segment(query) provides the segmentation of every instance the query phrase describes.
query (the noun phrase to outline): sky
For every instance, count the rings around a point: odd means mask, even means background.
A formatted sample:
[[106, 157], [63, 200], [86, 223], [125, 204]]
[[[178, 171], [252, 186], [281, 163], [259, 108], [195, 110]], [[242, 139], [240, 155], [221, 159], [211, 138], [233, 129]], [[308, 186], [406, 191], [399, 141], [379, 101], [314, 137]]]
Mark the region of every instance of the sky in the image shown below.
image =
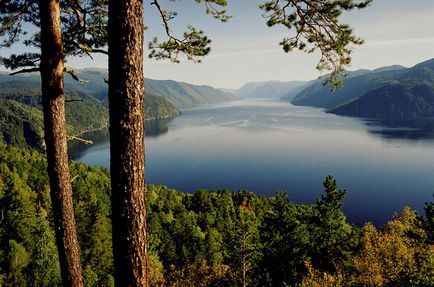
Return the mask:
[[[315, 68], [320, 58], [319, 54], [305, 54], [300, 52], [284, 53], [278, 42], [291, 34], [281, 27], [267, 27], [258, 7], [263, 0], [228, 0], [228, 14], [232, 16], [229, 22], [222, 23], [205, 14], [204, 6], [192, 0], [173, 1], [161, 0], [161, 6], [178, 11], [178, 17], [170, 22], [173, 32], [180, 35], [189, 24], [203, 30], [212, 39], [211, 52], [199, 65], [184, 60], [179, 64], [174, 64], [168, 61], [158, 61], [146, 58], [144, 67], [145, 77], [156, 79], [171, 79], [196, 84], [205, 84], [220, 88], [237, 89], [247, 82], [276, 80], [285, 81], [315, 79], [321, 75]], [[434, 0], [374, 0], [373, 4], [366, 9], [353, 11], [342, 15], [341, 22], [350, 24], [356, 35], [364, 39], [366, 44], [354, 48], [350, 70], [369, 69], [398, 64], [409, 67], [434, 57]], [[149, 42], [154, 36], [164, 39], [164, 30], [155, 7], [150, 5], [151, 1], [145, 0], [145, 22], [148, 28], [145, 33], [145, 41]], [[76, 58], [68, 59], [68, 65], [75, 68], [96, 67], [107, 67], [107, 56], [99, 55], [92, 60], [88, 58]], [[11, 50], [5, 49], [0, 50], [0, 56], [23, 50], [22, 46], [18, 45]]]

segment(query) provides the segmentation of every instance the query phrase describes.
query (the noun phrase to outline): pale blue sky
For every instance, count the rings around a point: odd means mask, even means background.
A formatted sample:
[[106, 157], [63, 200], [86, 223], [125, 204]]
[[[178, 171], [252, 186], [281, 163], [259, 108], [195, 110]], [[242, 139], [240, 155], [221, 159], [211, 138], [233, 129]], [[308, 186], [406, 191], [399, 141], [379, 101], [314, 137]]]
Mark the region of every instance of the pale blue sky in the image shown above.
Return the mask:
[[[283, 28], [268, 28], [257, 5], [264, 1], [254, 0], [229, 0], [228, 13], [234, 17], [227, 23], [221, 23], [204, 14], [204, 7], [191, 0], [174, 1], [162, 0], [161, 4], [167, 7], [172, 7], [178, 11], [179, 17], [170, 22], [174, 32], [182, 32], [189, 23], [202, 30], [213, 40], [211, 54], [205, 58], [201, 64], [195, 64], [184, 61], [180, 64], [175, 64], [165, 61], [145, 60], [145, 77], [157, 79], [170, 79], [198, 84], [208, 84], [216, 87], [237, 88], [247, 82], [253, 81], [276, 80], [286, 81], [295, 80], [309, 80], [321, 76], [315, 67], [319, 59], [319, 54], [305, 54], [298, 52], [288, 54], [284, 53], [278, 43], [287, 33]], [[344, 14], [343, 21], [351, 24], [356, 34], [366, 40], [365, 45], [356, 47], [353, 54], [352, 70], [364, 68], [370, 69], [395, 64], [410, 66], [434, 57], [434, 0], [374, 0], [372, 6], [366, 9]], [[145, 21], [149, 28], [145, 36], [148, 41], [155, 35], [162, 35], [162, 26], [154, 7], [149, 5], [150, 0], [145, 0]], [[68, 65], [78, 68], [96, 66], [105, 68], [107, 60], [105, 56], [96, 56], [94, 62], [87, 58], [70, 59]], [[7, 55], [11, 51], [1, 50], [0, 54]]]

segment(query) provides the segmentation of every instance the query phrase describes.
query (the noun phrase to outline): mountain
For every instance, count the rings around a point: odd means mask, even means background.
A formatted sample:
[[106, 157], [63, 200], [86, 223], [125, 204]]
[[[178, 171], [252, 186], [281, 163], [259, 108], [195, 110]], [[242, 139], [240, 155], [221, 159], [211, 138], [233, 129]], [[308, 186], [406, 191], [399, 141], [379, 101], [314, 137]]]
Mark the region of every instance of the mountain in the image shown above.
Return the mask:
[[236, 98], [231, 94], [206, 85], [195, 85], [182, 82], [178, 82], [171, 80], [159, 80], [145, 79], [145, 86], [147, 91], [161, 96], [170, 102], [178, 108], [188, 108], [207, 104], [211, 104], [236, 100]]
[[237, 90], [238, 89], [224, 88], [217, 88], [217, 89], [227, 93], [234, 94]]
[[[3, 142], [29, 148], [43, 149], [43, 117], [41, 103], [41, 96], [40, 85], [38, 81], [32, 81], [33, 77], [18, 77], [8, 81], [0, 74], [0, 141]], [[96, 88], [88, 89], [74, 89], [75, 83], [73, 85], [65, 84], [66, 97], [67, 101], [65, 104], [68, 135], [78, 135], [87, 131], [99, 129], [108, 125], [108, 110], [106, 97], [97, 97], [103, 93]], [[169, 118], [180, 114], [180, 110], [163, 98], [151, 93], [146, 93], [145, 98], [145, 106], [146, 120]], [[70, 102], [67, 100], [74, 100]]]
[[[206, 85], [195, 85], [182, 82], [178, 82], [170, 80], [156, 80], [145, 78], [145, 90], [150, 93], [164, 98], [179, 109], [199, 106], [200, 105], [211, 104], [235, 100], [238, 99], [229, 93]], [[65, 75], [65, 89], [80, 93], [84, 96], [90, 96], [101, 101], [107, 101], [107, 84], [105, 81], [108, 77], [107, 70], [100, 68], [88, 68], [76, 70], [76, 74], [82, 79], [87, 81], [85, 83], [81, 83], [74, 80], [69, 75]], [[0, 82], [9, 81], [13, 79], [37, 83], [40, 83], [39, 74], [19, 75], [12, 77], [4, 73], [0, 73]]]
[[180, 110], [164, 98], [156, 95], [146, 91], [145, 96], [145, 120], [149, 120], [162, 119], [170, 118], [181, 114]]
[[244, 85], [233, 94], [236, 96], [242, 98], [278, 98], [287, 97], [290, 95], [295, 95], [301, 88], [306, 82], [296, 81], [285, 82], [277, 81], [268, 81], [266, 82], [251, 82]]
[[[0, 110], [0, 141], [25, 147], [31, 147], [43, 150], [42, 116], [40, 82], [40, 74], [29, 74], [17, 75], [12, 77], [5, 73], [0, 72], [0, 98], [2, 106]], [[77, 82], [67, 75], [65, 77], [66, 116], [68, 133], [72, 135], [78, 135], [84, 132], [106, 127], [108, 123], [108, 110], [107, 87], [105, 80], [108, 72], [104, 69], [90, 68], [75, 71], [79, 77], [87, 82], [83, 83]], [[161, 119], [169, 118], [180, 114], [179, 109], [201, 105], [217, 103], [236, 99], [233, 95], [211, 87], [194, 85], [169, 80], [165, 81], [145, 79], [146, 92], [145, 97], [145, 110], [146, 120]]]
[[349, 103], [331, 110], [328, 112], [336, 114], [360, 117], [377, 118], [403, 118], [426, 117], [434, 117], [434, 83], [420, 80], [408, 80], [389, 84], [368, 92], [362, 96]]
[[42, 150], [44, 144], [43, 141], [43, 115], [41, 110], [12, 100], [8, 100], [0, 99], [0, 142], [1, 142], [27, 148], [34, 148]]
[[343, 88], [338, 90], [334, 93], [317, 81], [310, 84], [307, 88], [302, 91], [293, 99], [292, 103], [296, 105], [306, 105], [325, 108], [331, 113], [350, 116], [376, 118], [384, 119], [403, 118], [415, 118], [434, 117], [434, 59], [426, 61], [409, 68], [405, 68], [397, 65], [388, 67], [384, 67], [370, 71], [364, 70], [349, 74], [349, 77], [345, 79]]
[[342, 88], [332, 92], [329, 85], [324, 85], [324, 80], [322, 79], [316, 80], [310, 83], [306, 88], [299, 92], [291, 102], [295, 105], [320, 107], [322, 108], [331, 109], [349, 102], [361, 96], [370, 91], [381, 87], [395, 80], [399, 80], [408, 79], [414, 77], [417, 72], [421, 68], [416, 66], [409, 69], [397, 65], [393, 66], [380, 68], [372, 71], [366, 70], [360, 70], [353, 72], [349, 72], [347, 76], [344, 80], [344, 84]]
[[[171, 80], [156, 80], [145, 78], [145, 90], [150, 93], [162, 97], [167, 100], [178, 109], [194, 107], [200, 105], [211, 104], [234, 100], [236, 99], [232, 94], [216, 89], [210, 86], [202, 85], [195, 85], [182, 82], [178, 82]], [[91, 92], [93, 96], [101, 100], [107, 100], [107, 85], [104, 80], [108, 78], [107, 71], [106, 69], [91, 68], [87, 69], [76, 70], [79, 77], [88, 81], [87, 83], [79, 83], [69, 77], [65, 77], [65, 86], [71, 86], [78, 90], [85, 89]]]

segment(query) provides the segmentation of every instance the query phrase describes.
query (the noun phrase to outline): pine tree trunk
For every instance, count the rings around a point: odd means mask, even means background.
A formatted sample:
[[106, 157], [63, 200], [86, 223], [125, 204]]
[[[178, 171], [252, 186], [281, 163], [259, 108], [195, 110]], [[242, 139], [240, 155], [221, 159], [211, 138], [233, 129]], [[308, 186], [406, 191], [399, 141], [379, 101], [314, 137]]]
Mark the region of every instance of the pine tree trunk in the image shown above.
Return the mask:
[[63, 56], [63, 48], [60, 23], [60, 7], [59, 0], [40, 0], [39, 4], [41, 27], [41, 64], [42, 100], [44, 119], [44, 128], [51, 193], [52, 203], [55, 225], [56, 240], [59, 256], [63, 286], [83, 286], [78, 242], [76, 232], [72, 196], [72, 190], [69, 172], [67, 148], [67, 136], [65, 119], [63, 71], [64, 67]]
[[145, 165], [144, 150], [144, 89], [143, 66], [143, 36], [144, 32], [143, 9], [143, 2], [139, 0], [109, 0], [109, 89], [111, 161], [112, 207], [113, 241], [116, 286], [147, 286], [147, 249], [145, 189], [144, 169]]

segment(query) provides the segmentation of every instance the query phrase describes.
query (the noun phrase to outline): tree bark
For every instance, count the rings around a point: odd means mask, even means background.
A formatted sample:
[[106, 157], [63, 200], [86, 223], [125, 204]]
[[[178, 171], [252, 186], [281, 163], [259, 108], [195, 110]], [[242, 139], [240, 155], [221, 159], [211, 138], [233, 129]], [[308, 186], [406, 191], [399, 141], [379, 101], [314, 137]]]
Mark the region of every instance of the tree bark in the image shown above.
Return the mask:
[[50, 181], [51, 197], [54, 217], [56, 240], [59, 256], [63, 286], [82, 287], [82, 272], [80, 262], [79, 246], [77, 238], [72, 196], [72, 190], [69, 172], [67, 148], [67, 136], [65, 119], [63, 71], [64, 67], [63, 47], [60, 22], [60, 7], [59, 0], [39, 0], [39, 6], [41, 29], [41, 65], [42, 101], [44, 117], [44, 130], [47, 153], [48, 173]]
[[108, 25], [109, 47], [109, 90], [111, 161], [112, 213], [114, 261], [116, 286], [147, 286], [147, 247], [145, 189], [145, 180], [144, 171], [145, 165], [144, 142], [144, 89], [143, 66], [143, 38], [144, 34], [143, 5], [142, 0], [109, 0], [109, 21]]

